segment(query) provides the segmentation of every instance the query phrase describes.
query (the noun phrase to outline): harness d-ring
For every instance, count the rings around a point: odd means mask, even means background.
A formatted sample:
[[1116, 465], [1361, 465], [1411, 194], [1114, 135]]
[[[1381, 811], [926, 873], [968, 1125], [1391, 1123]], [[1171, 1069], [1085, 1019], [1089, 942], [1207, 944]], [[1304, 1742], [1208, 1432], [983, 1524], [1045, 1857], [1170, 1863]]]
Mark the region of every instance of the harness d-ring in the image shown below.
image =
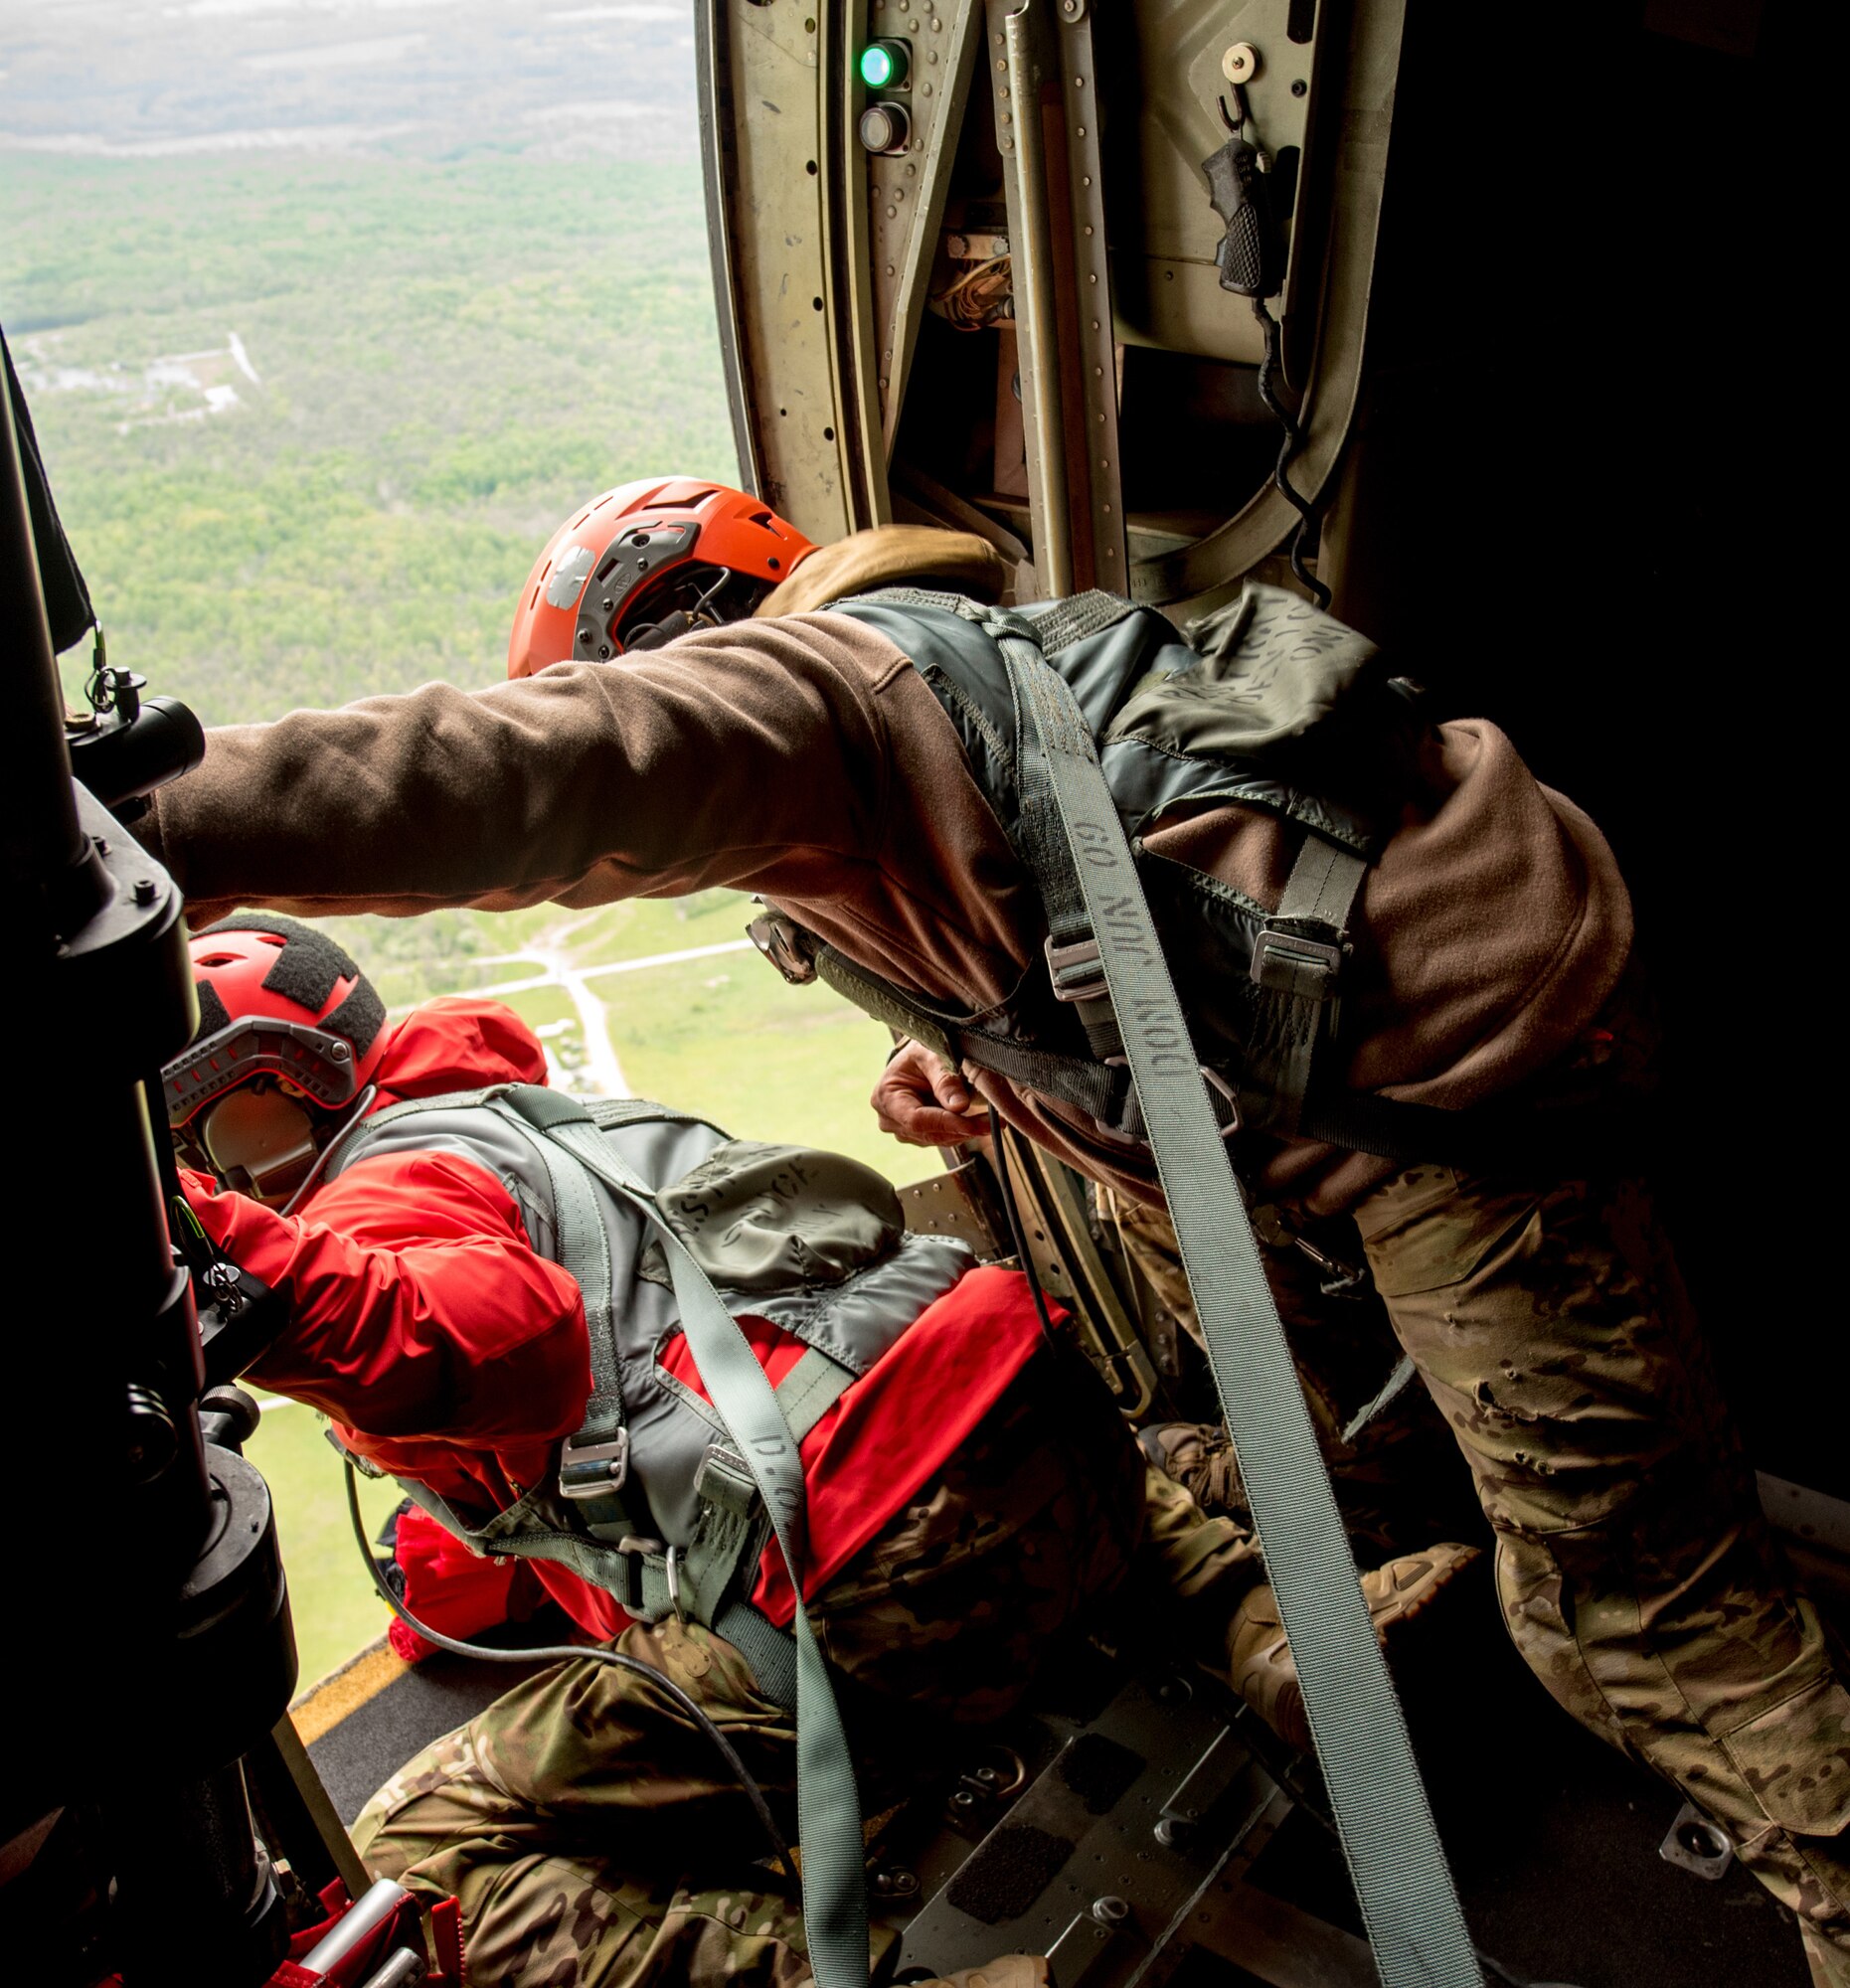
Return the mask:
[[677, 1621], [685, 1625], [687, 1618], [682, 1601], [679, 1574], [680, 1548], [674, 1545], [668, 1545], [665, 1558], [667, 1585], [670, 1599]]

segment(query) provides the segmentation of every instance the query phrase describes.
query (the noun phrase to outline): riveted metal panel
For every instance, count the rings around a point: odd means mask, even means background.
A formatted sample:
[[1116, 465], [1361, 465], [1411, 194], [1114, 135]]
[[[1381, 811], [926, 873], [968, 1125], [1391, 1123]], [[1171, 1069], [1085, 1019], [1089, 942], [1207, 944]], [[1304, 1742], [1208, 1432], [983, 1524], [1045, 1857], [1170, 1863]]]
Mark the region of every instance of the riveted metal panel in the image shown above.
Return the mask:
[[[1292, 464], [1292, 481], [1312, 501], [1320, 497], [1335, 475], [1356, 419], [1405, 16], [1405, 0], [1377, 0], [1355, 10], [1324, 118], [1339, 140], [1332, 145], [1334, 164], [1327, 250], [1317, 258], [1317, 282], [1304, 272], [1305, 312], [1316, 304], [1316, 334], [1304, 396], [1304, 445]], [[1297, 525], [1296, 511], [1269, 483], [1220, 528], [1192, 544], [1158, 552], [1132, 566], [1132, 596], [1176, 610], [1199, 610], [1224, 600], [1284, 542]]]
[[[1319, 6], [1309, 42], [1289, 40], [1292, 0], [1139, 0], [1130, 17], [1141, 88], [1132, 112], [1138, 196], [1135, 225], [1112, 243], [1120, 337], [1126, 341], [1257, 365], [1263, 343], [1247, 301], [1221, 289], [1214, 258], [1224, 230], [1209, 201], [1201, 164], [1229, 138], [1219, 105], [1236, 100], [1222, 64], [1228, 49], [1244, 43], [1260, 53], [1258, 72], [1244, 89], [1253, 138], [1274, 166], [1303, 158], [1316, 105], [1329, 0]], [[1292, 308], [1297, 244], [1293, 227], [1284, 285], [1285, 310]]]
[[869, 161], [867, 199], [875, 339], [884, 447], [890, 457], [914, 351], [930, 284], [945, 199], [983, 28], [982, 0], [873, 0], [869, 26], [875, 34], [909, 40], [913, 51], [910, 90], [891, 94], [907, 108], [912, 122], [909, 149], [905, 155], [879, 156]]
[[722, 237], [715, 248], [716, 277], [729, 276], [732, 294], [719, 298], [723, 329], [730, 326], [737, 344], [736, 417], [745, 437], [741, 450], [765, 501], [819, 543], [837, 539], [864, 521], [865, 497], [847, 455], [854, 387], [841, 379], [841, 313], [848, 309], [847, 282], [830, 265], [831, 131], [839, 141], [840, 110], [829, 100], [830, 58], [839, 64], [847, 11], [814, 0], [717, 0], [706, 30], [701, 89], [711, 134], [708, 147], [710, 214]]

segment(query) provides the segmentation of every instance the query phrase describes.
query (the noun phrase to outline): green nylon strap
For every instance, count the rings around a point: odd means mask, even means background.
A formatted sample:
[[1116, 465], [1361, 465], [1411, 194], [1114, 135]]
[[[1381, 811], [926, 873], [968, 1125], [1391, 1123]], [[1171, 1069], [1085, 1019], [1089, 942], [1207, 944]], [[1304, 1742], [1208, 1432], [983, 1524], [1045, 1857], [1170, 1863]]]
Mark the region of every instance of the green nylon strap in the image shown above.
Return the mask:
[[794, 1617], [798, 1823], [803, 1856], [803, 1910], [811, 1964], [819, 1988], [864, 1988], [870, 1974], [864, 1844], [852, 1757], [826, 1663], [801, 1600], [801, 1570], [805, 1563], [805, 1494], [800, 1458], [769, 1382], [744, 1334], [689, 1251], [655, 1210], [652, 1193], [582, 1114], [576, 1121], [562, 1116], [545, 1127], [546, 1135], [643, 1215], [653, 1228], [667, 1258], [685, 1337], [711, 1402], [754, 1476], [798, 1596]]
[[1037, 603], [1023, 614], [1032, 623], [1038, 648], [1047, 657], [1115, 626], [1119, 621], [1138, 611], [1135, 601], [1099, 588], [1060, 599], [1045, 607]]
[[[535, 1145], [547, 1169], [553, 1200], [560, 1263], [580, 1286], [587, 1322], [592, 1385], [581, 1425], [567, 1449], [611, 1443], [623, 1435], [626, 1419], [615, 1351], [615, 1323], [612, 1313], [614, 1274], [605, 1226], [595, 1193], [581, 1166], [564, 1164], [561, 1153], [542, 1138]], [[633, 1530], [618, 1482], [605, 1495], [578, 1500], [579, 1516], [587, 1531], [597, 1540], [611, 1544]], [[522, 1098], [503, 1093], [492, 1106], [528, 1131], [535, 1129], [523, 1108], [525, 1085]]]
[[1290, 872], [1274, 917], [1280, 920], [1299, 918], [1317, 921], [1341, 932], [1344, 928], [1369, 867], [1361, 856], [1307, 832]]
[[808, 1347], [775, 1390], [777, 1401], [793, 1439], [800, 1444], [858, 1378], [854, 1370], [817, 1347]]
[[1340, 1009], [1341, 953], [1350, 915], [1369, 867], [1362, 858], [1306, 831], [1278, 904], [1259, 935], [1253, 977], [1262, 989], [1251, 1034], [1242, 1093], [1253, 1122], [1282, 1136], [1299, 1133], [1321, 1045], [1334, 1034]]
[[[580, 1287], [588, 1325], [592, 1388], [581, 1427], [571, 1441], [574, 1446], [609, 1443], [621, 1436], [626, 1421], [616, 1363], [612, 1307], [614, 1275], [608, 1238], [594, 1192], [578, 1166], [565, 1167], [543, 1138], [535, 1147], [547, 1169], [561, 1264]], [[529, 1085], [497, 1085], [401, 1103], [374, 1115], [369, 1122], [376, 1127], [431, 1112], [492, 1108], [528, 1133], [560, 1108], [551, 1092]], [[620, 1490], [614, 1486], [606, 1495], [579, 1500], [579, 1517], [591, 1537], [610, 1545], [633, 1530]], [[663, 1108], [638, 1100], [624, 1100], [626, 1117], [665, 1117]], [[583, 1107], [575, 1104], [565, 1108], [582, 1117]]]
[[958, 1062], [958, 1037], [944, 1020], [865, 970], [831, 946], [820, 945], [813, 960], [818, 977], [837, 994], [952, 1063]]
[[775, 1625], [750, 1602], [733, 1601], [713, 1625], [715, 1632], [745, 1654], [760, 1692], [787, 1711], [794, 1712], [798, 1700], [796, 1642], [790, 1632]]
[[[611, 1313], [613, 1274], [607, 1236], [594, 1194], [578, 1167], [563, 1167], [543, 1140], [536, 1147], [546, 1167], [553, 1198], [561, 1264], [580, 1286], [589, 1332], [593, 1388], [577, 1441], [603, 1440], [623, 1427], [624, 1413], [615, 1361]], [[400, 1103], [373, 1115], [368, 1124], [376, 1129], [410, 1117], [481, 1107], [495, 1110], [530, 1134], [537, 1126], [530, 1109], [522, 1109], [526, 1093], [538, 1086], [499, 1085]], [[659, 1106], [644, 1105], [635, 1115], [663, 1116]], [[574, 1106], [575, 1115], [584, 1116], [583, 1106]]]
[[1128, 846], [1089, 731], [1072, 691], [1019, 630], [998, 616], [991, 622], [1029, 721], [1022, 732], [1023, 793], [1042, 783], [1050, 791], [1094, 933], [1264, 1558], [1291, 1649], [1339, 1831], [1384, 1988], [1482, 1988], [1482, 1980], [1388, 1670], [1359, 1587], [1355, 1565], [1261, 1259]]

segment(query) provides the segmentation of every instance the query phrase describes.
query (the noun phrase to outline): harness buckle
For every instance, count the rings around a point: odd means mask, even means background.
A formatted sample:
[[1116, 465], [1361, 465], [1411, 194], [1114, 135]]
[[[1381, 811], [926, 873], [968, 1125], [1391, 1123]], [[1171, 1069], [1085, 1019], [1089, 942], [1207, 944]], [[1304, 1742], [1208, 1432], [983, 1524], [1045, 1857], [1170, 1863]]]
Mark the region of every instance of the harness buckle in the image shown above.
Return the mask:
[[[1150, 1143], [1134, 1081], [1126, 1083], [1120, 1122], [1115, 1125], [1094, 1117], [1093, 1126], [1101, 1136], [1127, 1147], [1148, 1151]], [[1242, 1129], [1243, 1119], [1236, 1088], [1225, 1077], [1208, 1065], [1198, 1067], [1209, 1091], [1221, 1138], [1225, 1141], [1234, 1138]], [[1106, 1059], [1107, 1067], [1128, 1070], [1128, 1058], [1120, 1056]]]
[[1220, 1127], [1220, 1134], [1224, 1142], [1239, 1133], [1243, 1122], [1236, 1088], [1220, 1073], [1205, 1065], [1200, 1067], [1200, 1073], [1210, 1090], [1211, 1098], [1225, 1104], [1227, 1115]]
[[747, 934], [760, 953], [790, 985], [811, 984], [817, 977], [816, 965], [802, 943], [803, 933], [793, 921], [774, 912], [767, 912], [750, 921]]
[[707, 1445], [696, 1472], [694, 1486], [696, 1494], [703, 1502], [718, 1506], [730, 1516], [738, 1520], [749, 1516], [757, 1499], [757, 1486], [745, 1458], [720, 1442]]
[[1250, 979], [1261, 988], [1324, 1000], [1333, 993], [1342, 967], [1344, 948], [1338, 943], [1324, 943], [1297, 932], [1263, 925], [1256, 936]]
[[562, 1447], [558, 1486], [561, 1495], [570, 1500], [595, 1499], [620, 1491], [628, 1480], [630, 1437], [626, 1428], [619, 1428], [612, 1439], [583, 1445], [569, 1438]]
[[658, 1558], [666, 1552], [665, 1544], [658, 1539], [632, 1534], [614, 1542], [624, 1579], [624, 1588], [617, 1598], [628, 1612], [638, 1615], [644, 1604], [643, 1580], [646, 1562], [652, 1558]]
[[1093, 935], [1064, 944], [1057, 944], [1051, 932], [1043, 944], [1054, 996], [1062, 1002], [1079, 1003], [1108, 998], [1108, 990], [1097, 941]]

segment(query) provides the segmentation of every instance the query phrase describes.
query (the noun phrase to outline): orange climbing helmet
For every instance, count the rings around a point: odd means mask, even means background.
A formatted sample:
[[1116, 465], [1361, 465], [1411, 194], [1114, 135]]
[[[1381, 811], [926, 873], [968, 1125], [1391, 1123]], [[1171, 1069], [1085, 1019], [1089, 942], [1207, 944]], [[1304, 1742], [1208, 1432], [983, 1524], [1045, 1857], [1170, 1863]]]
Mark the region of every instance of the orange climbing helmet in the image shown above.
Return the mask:
[[757, 498], [715, 482], [680, 478], [642, 480], [611, 489], [581, 509], [554, 535], [528, 577], [509, 643], [508, 676], [518, 679], [565, 660], [610, 661], [617, 656], [659, 646], [687, 630], [743, 619], [814, 550], [813, 544]]

